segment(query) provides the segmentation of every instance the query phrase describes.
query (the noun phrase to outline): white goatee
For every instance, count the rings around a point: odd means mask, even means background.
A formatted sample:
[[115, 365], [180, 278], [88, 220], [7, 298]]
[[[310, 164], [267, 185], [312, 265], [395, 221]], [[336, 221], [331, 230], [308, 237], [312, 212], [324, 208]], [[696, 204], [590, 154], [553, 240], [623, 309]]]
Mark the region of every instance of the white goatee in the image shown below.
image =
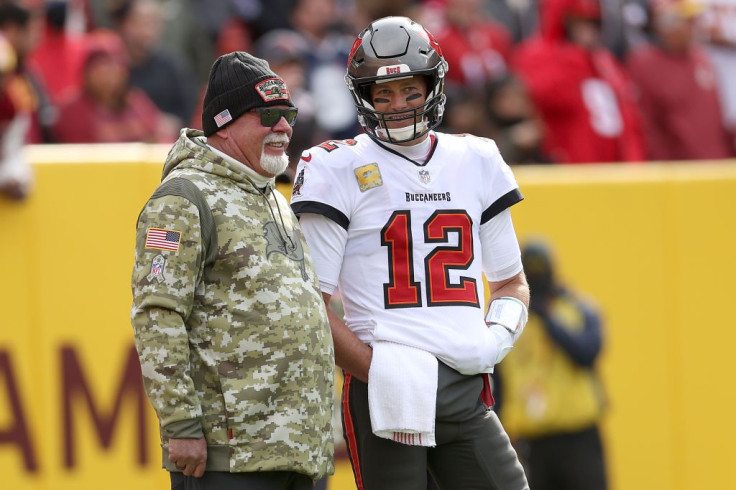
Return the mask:
[[263, 170], [275, 176], [281, 174], [288, 167], [289, 161], [286, 152], [278, 156], [262, 153], [260, 160], [260, 165]]
[[289, 138], [284, 135], [274, 135], [276, 134], [267, 136], [264, 140], [260, 160], [260, 165], [263, 170], [275, 176], [281, 174], [287, 168], [289, 163], [288, 156], [285, 152], [278, 156], [274, 155], [270, 155], [265, 152], [266, 145], [272, 143], [280, 143], [284, 145], [284, 148], [289, 142]]

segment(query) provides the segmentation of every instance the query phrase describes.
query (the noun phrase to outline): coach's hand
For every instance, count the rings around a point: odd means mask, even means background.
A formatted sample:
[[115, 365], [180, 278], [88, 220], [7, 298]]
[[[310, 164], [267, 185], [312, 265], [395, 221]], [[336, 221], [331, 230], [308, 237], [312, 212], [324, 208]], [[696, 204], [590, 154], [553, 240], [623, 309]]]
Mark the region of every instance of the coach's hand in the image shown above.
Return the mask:
[[199, 439], [169, 439], [169, 461], [173, 463], [185, 476], [193, 476], [198, 478], [203, 476], [205, 470], [207, 458], [207, 446], [205, 438], [203, 437]]

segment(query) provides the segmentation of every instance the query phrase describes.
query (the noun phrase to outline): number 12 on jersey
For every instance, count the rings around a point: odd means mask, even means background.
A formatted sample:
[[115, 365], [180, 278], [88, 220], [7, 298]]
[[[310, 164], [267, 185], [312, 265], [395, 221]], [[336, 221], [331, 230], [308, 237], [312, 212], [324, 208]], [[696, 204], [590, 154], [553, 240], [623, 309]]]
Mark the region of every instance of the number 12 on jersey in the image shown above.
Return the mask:
[[[438, 210], [427, 219], [423, 226], [423, 237], [418, 237], [426, 243], [439, 243], [424, 259], [427, 306], [446, 306], [455, 305], [479, 307], [477, 281], [471, 277], [459, 276], [459, 284], [451, 284], [450, 279], [450, 270], [467, 270], [474, 259], [472, 228], [472, 220], [465, 210]], [[384, 284], [384, 308], [406, 308], [422, 306], [422, 284], [415, 280], [413, 240], [411, 221], [411, 214], [409, 210], [397, 210], [391, 216], [381, 231], [381, 244], [388, 249], [389, 282]], [[449, 245], [449, 235], [452, 231], [458, 234], [457, 245]]]

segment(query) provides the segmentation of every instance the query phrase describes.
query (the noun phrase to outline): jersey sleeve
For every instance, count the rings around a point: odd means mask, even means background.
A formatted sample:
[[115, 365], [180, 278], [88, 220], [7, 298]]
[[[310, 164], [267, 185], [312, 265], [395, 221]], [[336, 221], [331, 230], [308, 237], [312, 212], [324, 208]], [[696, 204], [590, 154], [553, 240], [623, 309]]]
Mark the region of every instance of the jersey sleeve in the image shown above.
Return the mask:
[[474, 150], [479, 153], [484, 164], [483, 173], [486, 176], [484, 180], [486, 183], [484, 208], [481, 218], [481, 224], [486, 223], [503, 211], [524, 199], [517, 182], [510, 167], [503, 159], [496, 144], [492, 140], [484, 138], [472, 138], [470, 143]]
[[333, 221], [321, 215], [306, 213], [300, 219], [300, 226], [304, 234], [314, 266], [316, 270], [322, 292], [332, 295], [337, 287], [348, 235], [346, 230]]
[[483, 254], [483, 271], [490, 282], [500, 281], [510, 278], [522, 271], [521, 252], [512, 222], [510, 210], [507, 208], [480, 227], [480, 237]]
[[132, 275], [133, 306], [131, 316], [136, 346], [139, 355], [145, 387], [150, 400], [157, 413], [165, 434], [171, 437], [195, 437], [201, 434], [201, 407], [189, 370], [189, 345], [186, 321], [192, 311], [196, 287], [201, 277], [203, 268], [200, 217], [196, 206], [184, 197], [167, 195], [149, 201], [140, 214], [137, 225], [135, 262]]
[[332, 151], [327, 151], [320, 147], [315, 147], [303, 154], [297, 167], [295, 183], [292, 192], [291, 203], [292, 209], [297, 216], [309, 213], [321, 215], [331, 220], [347, 230], [350, 221], [352, 202], [350, 191], [354, 186], [347, 185], [349, 181], [349, 166], [342, 158], [347, 156], [345, 148], [338, 148]]

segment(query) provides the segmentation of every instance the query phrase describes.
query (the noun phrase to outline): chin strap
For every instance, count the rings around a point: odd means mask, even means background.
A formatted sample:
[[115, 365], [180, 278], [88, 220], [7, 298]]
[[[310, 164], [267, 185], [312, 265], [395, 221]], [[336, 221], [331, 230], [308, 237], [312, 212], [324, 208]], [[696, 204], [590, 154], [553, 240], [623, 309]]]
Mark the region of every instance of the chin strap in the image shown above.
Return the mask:
[[411, 125], [399, 128], [393, 128], [389, 129], [385, 128], [376, 128], [375, 132], [378, 137], [388, 142], [399, 141], [406, 141], [414, 135], [423, 132], [428, 126], [427, 121], [423, 120], [413, 125]]

